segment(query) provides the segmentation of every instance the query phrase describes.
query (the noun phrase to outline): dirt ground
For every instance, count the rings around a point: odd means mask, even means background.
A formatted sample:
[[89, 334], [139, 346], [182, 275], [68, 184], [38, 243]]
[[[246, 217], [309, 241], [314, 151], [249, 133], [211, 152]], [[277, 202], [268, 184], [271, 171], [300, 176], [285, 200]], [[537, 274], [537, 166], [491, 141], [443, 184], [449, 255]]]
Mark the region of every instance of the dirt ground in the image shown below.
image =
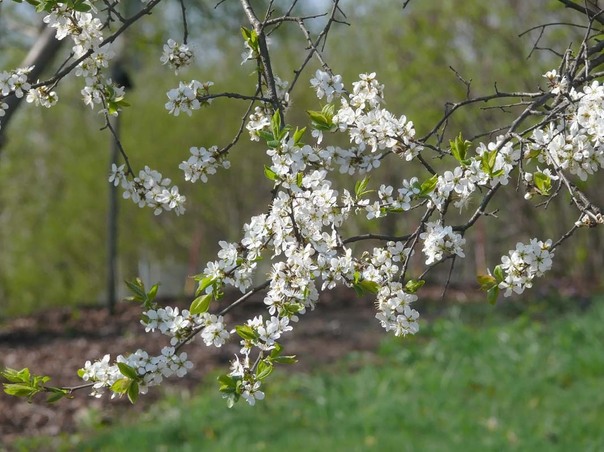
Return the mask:
[[[123, 302], [118, 305], [113, 317], [103, 308], [54, 309], [27, 317], [17, 318], [0, 326], [0, 367], [18, 368], [29, 367], [33, 373], [51, 376], [50, 386], [74, 386], [82, 383], [75, 373], [86, 361], [100, 358], [108, 352], [114, 356], [141, 348], [150, 351], [159, 351], [168, 338], [157, 333], [145, 333], [139, 322], [140, 305]], [[374, 317], [375, 311], [372, 299], [358, 299], [352, 291], [324, 296], [315, 311], [303, 315], [294, 331], [284, 336], [283, 342], [286, 354], [297, 354], [300, 360], [292, 371], [305, 371], [333, 361], [349, 352], [374, 350], [385, 334]], [[89, 396], [87, 390], [79, 391], [72, 400], [63, 400], [51, 405], [45, 403], [45, 396], [40, 396], [31, 403], [0, 393], [0, 450], [7, 448], [19, 436], [54, 435], [75, 430], [92, 406], [102, 412], [103, 422], [111, 423], [122, 410], [145, 411], [161, 394], [161, 388], [152, 388], [148, 394], [141, 397], [133, 408], [126, 400], [95, 399]], [[192, 388], [198, 385], [209, 371], [219, 367], [227, 369], [229, 361], [238, 350], [238, 342], [234, 336], [231, 341], [220, 349], [205, 346], [200, 340], [188, 345], [185, 350], [196, 367], [183, 379], [168, 379], [167, 384]], [[234, 325], [264, 310], [260, 300], [251, 300], [235, 314], [227, 316], [228, 325]], [[216, 382], [208, 381], [215, 388]]]

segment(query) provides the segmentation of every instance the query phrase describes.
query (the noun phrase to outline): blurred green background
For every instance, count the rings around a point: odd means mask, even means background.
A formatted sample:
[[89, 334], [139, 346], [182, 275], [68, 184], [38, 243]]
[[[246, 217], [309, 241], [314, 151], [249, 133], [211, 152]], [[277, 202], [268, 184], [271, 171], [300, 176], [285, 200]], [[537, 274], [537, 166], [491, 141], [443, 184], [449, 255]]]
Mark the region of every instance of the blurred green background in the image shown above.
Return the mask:
[[[197, 53], [196, 65], [178, 76], [159, 64], [162, 43], [169, 37], [180, 39], [182, 32], [177, 1], [129, 32], [125, 46], [126, 66], [136, 87], [127, 95], [131, 105], [122, 116], [122, 141], [135, 169], [148, 165], [174, 180], [187, 197], [187, 215], [180, 217], [167, 213], [155, 218], [150, 210], [138, 208], [129, 201], [120, 200], [119, 281], [141, 275], [150, 283], [161, 281], [164, 295], [181, 295], [189, 275], [202, 271], [206, 261], [213, 258], [219, 239], [236, 240], [249, 216], [261, 212], [270, 196], [270, 187], [259, 168], [267, 161], [263, 147], [245, 140], [231, 152], [232, 169], [219, 171], [207, 184], [186, 184], [178, 167], [191, 146], [227, 145], [237, 131], [245, 104], [220, 99], [191, 117], [172, 117], [164, 110], [165, 92], [185, 79], [214, 80], [216, 91], [252, 91], [255, 82], [248, 65], [239, 65], [242, 45], [238, 27], [245, 23], [236, 4], [225, 2], [219, 9], [206, 2], [190, 4], [189, 41]], [[22, 106], [7, 132], [7, 143], [0, 153], [0, 318], [51, 306], [100, 303], [103, 299], [106, 269], [106, 223], [110, 138], [97, 114], [88, 110], [80, 101], [81, 80], [68, 79], [57, 89], [62, 102], [50, 110]], [[445, 102], [464, 99], [466, 90], [451, 68], [471, 82], [471, 95], [493, 93], [495, 82], [500, 90], [534, 91], [543, 85], [541, 74], [560, 63], [554, 51], [537, 51], [527, 60], [540, 30], [518, 36], [533, 26], [553, 22], [580, 22], [580, 18], [554, 1], [466, 1], [412, 2], [404, 11], [399, 0], [345, 1], [342, 6], [350, 24], [333, 27], [326, 48], [326, 59], [336, 73], [341, 73], [349, 87], [359, 73], [375, 71], [386, 88], [386, 107], [415, 121], [418, 136], [424, 135], [443, 114]], [[493, 267], [516, 242], [535, 236], [543, 239], [560, 237], [576, 219], [567, 199], [560, 198], [544, 213], [512, 191], [500, 195], [494, 206], [507, 206], [500, 220], [481, 221], [468, 236], [466, 259], [457, 261], [453, 281], [461, 286], [474, 284], [476, 274]], [[602, 287], [599, 269], [604, 263], [601, 229], [579, 232], [570, 244], [558, 250], [550, 279], [537, 283], [545, 292], [573, 286], [592, 292]], [[37, 24], [12, 3], [1, 5], [0, 36], [0, 67], [12, 67], [20, 61], [32, 41]], [[299, 29], [285, 25], [271, 38], [277, 74], [289, 81], [306, 53]], [[468, 137], [497, 127], [511, 116], [503, 110], [477, 108], [463, 111], [450, 125], [451, 136], [461, 131]], [[312, 66], [303, 74], [287, 121], [301, 127], [308, 123], [304, 110], [321, 107], [307, 84], [316, 67]], [[547, 28], [539, 45], [562, 53], [569, 42], [580, 43], [581, 29], [555, 26]], [[422, 171], [418, 166], [403, 161], [386, 165], [372, 178], [376, 186], [385, 181], [393, 185]], [[349, 229], [353, 231], [406, 233], [413, 224], [406, 215], [370, 223], [361, 221]], [[323, 11], [327, 2], [300, 2], [304, 12]], [[602, 205], [602, 194], [594, 181], [582, 187]], [[430, 274], [431, 282], [439, 284], [446, 279], [448, 268]], [[344, 179], [341, 186], [351, 188], [352, 184]]]

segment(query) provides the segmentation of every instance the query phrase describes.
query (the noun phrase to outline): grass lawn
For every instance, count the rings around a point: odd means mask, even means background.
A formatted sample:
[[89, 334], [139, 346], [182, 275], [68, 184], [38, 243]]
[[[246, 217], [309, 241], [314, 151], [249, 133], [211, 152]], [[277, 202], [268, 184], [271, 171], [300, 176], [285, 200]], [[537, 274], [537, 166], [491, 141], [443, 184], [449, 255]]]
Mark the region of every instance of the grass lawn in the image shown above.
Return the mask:
[[[471, 306], [453, 307], [435, 319], [424, 322], [418, 336], [401, 340], [387, 337], [377, 353], [349, 355], [340, 362], [311, 374], [274, 373], [267, 381], [265, 400], [251, 408], [243, 401], [229, 410], [213, 384], [193, 396], [169, 395], [138, 420], [124, 419], [122, 425], [88, 430], [63, 441], [62, 447], [67, 450], [144, 451], [412, 451], [599, 451], [604, 450], [604, 299], [599, 298], [585, 311], [569, 307], [573, 301], [542, 301], [511, 313], [509, 307]], [[44, 442], [32, 441], [22, 443], [23, 450], [32, 450]]]

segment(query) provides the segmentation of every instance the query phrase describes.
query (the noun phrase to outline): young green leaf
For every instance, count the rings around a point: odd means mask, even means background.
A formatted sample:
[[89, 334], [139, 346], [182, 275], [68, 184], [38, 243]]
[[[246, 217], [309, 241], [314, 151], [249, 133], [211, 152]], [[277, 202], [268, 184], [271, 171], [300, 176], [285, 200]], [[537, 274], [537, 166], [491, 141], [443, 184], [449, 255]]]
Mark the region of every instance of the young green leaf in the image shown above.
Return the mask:
[[298, 361], [295, 355], [288, 355], [286, 356], [280, 356], [273, 358], [273, 362], [281, 364], [290, 364], [298, 362]]
[[256, 331], [251, 327], [248, 325], [238, 325], [235, 329], [237, 333], [242, 339], [247, 340], [253, 340], [257, 339], [258, 335]]
[[268, 180], [275, 181], [277, 180], [277, 175], [271, 168], [266, 165], [264, 167], [264, 173]]
[[206, 276], [200, 279], [195, 278], [200, 282], [198, 282], [198, 286], [195, 293], [196, 297], [203, 293], [209, 286], [213, 284], [217, 281], [217, 277], [212, 275], [208, 276]]
[[111, 387], [111, 391], [118, 394], [123, 394], [127, 392], [130, 386], [130, 382], [134, 381], [128, 378], [121, 378], [113, 383]]
[[551, 188], [552, 184], [551, 183], [551, 179], [548, 175], [541, 172], [537, 172], [533, 174], [533, 181], [536, 187], [540, 194], [545, 196], [549, 195]]
[[278, 110], [276, 111], [275, 111], [271, 119], [271, 128], [273, 135], [276, 139], [280, 137], [281, 135], [281, 116]]
[[435, 188], [437, 184], [438, 178], [438, 174], [437, 176], [436, 174], [431, 177], [422, 183], [420, 187], [420, 191], [419, 195], [422, 196], [426, 196], [432, 192]]
[[296, 128], [296, 130], [293, 135], [294, 143], [295, 146], [299, 146], [303, 144], [301, 141], [302, 138], [306, 130], [306, 127], [305, 127], [301, 129]]
[[371, 190], [367, 190], [368, 182], [369, 184], [370, 177], [365, 177], [361, 180], [356, 182], [355, 185], [355, 197], [358, 199], [367, 194], [371, 192]]
[[191, 304], [189, 310], [192, 315], [195, 315], [205, 313], [209, 308], [212, 298], [212, 293], [208, 294], [202, 295], [193, 300]]
[[132, 367], [127, 364], [122, 362], [118, 362], [117, 365], [119, 369], [121, 374], [128, 378], [132, 380], [136, 380], [140, 377], [139, 376], [136, 370]]
[[497, 280], [491, 275], [478, 275], [477, 278], [481, 290], [486, 291], [490, 290], [493, 287], [497, 285]]
[[376, 294], [379, 290], [379, 286], [376, 282], [368, 280], [361, 280], [354, 283], [353, 287], [358, 296], [362, 296], [368, 293]]
[[487, 300], [490, 304], [494, 305], [496, 304], [499, 293], [499, 286], [495, 286], [493, 287], [487, 291]]
[[132, 404], [135, 404], [139, 397], [140, 390], [137, 381], [131, 381], [128, 387], [127, 394], [127, 396], [129, 400]]
[[461, 131], [460, 133], [455, 139], [450, 141], [450, 146], [452, 154], [456, 160], [464, 165], [468, 164], [467, 163], [467, 152], [471, 144], [471, 142], [463, 139]]
[[223, 374], [218, 377], [218, 380], [220, 384], [220, 391], [224, 392], [231, 389], [235, 390], [236, 383], [235, 379], [229, 375]]
[[53, 403], [66, 397], [69, 395], [69, 391], [59, 388], [47, 388], [50, 393], [48, 397], [47, 398], [47, 403]]
[[258, 363], [258, 365], [256, 369], [256, 377], [257, 379], [262, 380], [266, 378], [272, 373], [273, 369], [273, 365], [265, 360], [263, 360]]
[[417, 292], [425, 283], [425, 280], [410, 280], [406, 283], [405, 288], [405, 292], [412, 294]]
[[332, 117], [328, 117], [323, 111], [321, 112], [308, 110], [307, 113], [310, 117], [313, 128], [324, 131], [329, 131], [333, 126], [333, 122]]
[[134, 293], [134, 297], [128, 297], [127, 300], [134, 301], [144, 301], [146, 294], [142, 280], [140, 278], [136, 278], [131, 281], [126, 280], [125, 283], [130, 291]]

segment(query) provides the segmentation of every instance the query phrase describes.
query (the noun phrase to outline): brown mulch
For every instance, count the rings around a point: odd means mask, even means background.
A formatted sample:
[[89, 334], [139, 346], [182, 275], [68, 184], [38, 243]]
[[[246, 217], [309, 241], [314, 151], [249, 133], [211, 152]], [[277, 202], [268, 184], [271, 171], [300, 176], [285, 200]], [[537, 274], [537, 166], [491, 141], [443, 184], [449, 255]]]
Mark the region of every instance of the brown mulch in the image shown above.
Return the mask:
[[[140, 306], [126, 302], [118, 304], [115, 316], [110, 316], [104, 308], [55, 309], [16, 319], [0, 326], [0, 368], [29, 368], [34, 373], [52, 376], [49, 385], [74, 386], [82, 383], [75, 373], [86, 361], [100, 358], [108, 352], [113, 356], [140, 348], [157, 353], [166, 343], [168, 338], [157, 333], [145, 333], [140, 321]], [[302, 316], [292, 335], [283, 339], [286, 354], [296, 354], [300, 361], [294, 367], [296, 371], [305, 371], [333, 361], [349, 352], [374, 350], [385, 335], [375, 318], [375, 309], [370, 299], [360, 299], [350, 292], [325, 294], [316, 310]], [[87, 390], [79, 391], [72, 400], [62, 400], [55, 404], [47, 404], [44, 397], [35, 398], [32, 403], [0, 393], [0, 450], [10, 445], [16, 438], [24, 436], [53, 435], [75, 431], [84, 420], [91, 407], [102, 413], [102, 422], [112, 423], [123, 410], [145, 411], [161, 396], [162, 388], [152, 388], [148, 394], [141, 397], [133, 408], [125, 399], [111, 401], [109, 397], [98, 399], [90, 397]], [[199, 340], [187, 346], [185, 350], [196, 367], [183, 379], [169, 379], [165, 384], [192, 389], [198, 386], [208, 372], [217, 368], [227, 369], [229, 361], [240, 348], [235, 337], [222, 348], [207, 347]], [[264, 311], [261, 302], [252, 300], [232, 315], [227, 316], [228, 325], [233, 325]], [[217, 388], [215, 381], [207, 381], [210, 386]]]

